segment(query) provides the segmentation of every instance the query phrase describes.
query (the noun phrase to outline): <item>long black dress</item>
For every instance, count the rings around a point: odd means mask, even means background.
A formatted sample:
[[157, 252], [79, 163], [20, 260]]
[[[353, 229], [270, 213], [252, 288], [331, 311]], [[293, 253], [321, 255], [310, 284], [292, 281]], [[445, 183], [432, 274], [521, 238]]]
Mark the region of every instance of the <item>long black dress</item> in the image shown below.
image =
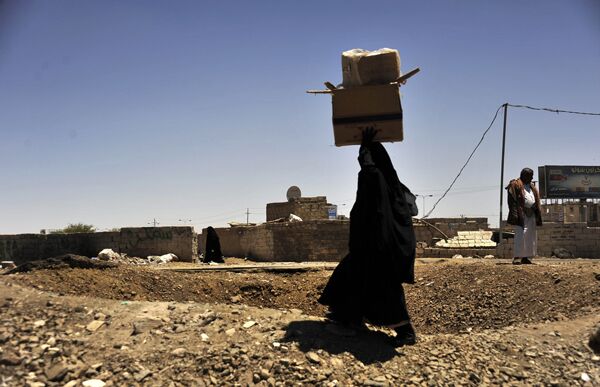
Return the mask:
[[412, 221], [416, 209], [407, 198], [414, 197], [408, 188], [401, 183], [385, 149], [380, 143], [371, 143], [360, 147], [359, 160], [361, 167], [358, 178], [358, 186], [356, 200], [350, 214], [349, 253], [335, 269], [319, 300], [321, 304], [329, 306], [330, 311], [340, 320], [350, 322], [360, 322], [363, 318], [375, 325], [390, 326], [409, 320], [402, 283], [414, 283], [414, 267], [416, 243]]
[[216, 232], [213, 227], [209, 226], [207, 229], [207, 233], [205, 250], [203, 262], [207, 263], [211, 261], [220, 263], [224, 263], [223, 256], [221, 250], [220, 241], [218, 236]]

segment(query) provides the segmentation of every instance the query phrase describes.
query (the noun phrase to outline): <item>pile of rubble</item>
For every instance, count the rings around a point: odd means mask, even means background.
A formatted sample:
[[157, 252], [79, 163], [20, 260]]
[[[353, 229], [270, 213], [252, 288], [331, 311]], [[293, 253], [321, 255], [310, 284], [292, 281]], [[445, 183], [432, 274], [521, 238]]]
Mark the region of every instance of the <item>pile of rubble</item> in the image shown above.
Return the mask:
[[164, 264], [172, 261], [176, 261], [178, 258], [175, 254], [171, 253], [166, 254], [159, 256], [148, 256], [146, 259], [138, 257], [130, 257], [125, 253], [118, 253], [112, 250], [107, 248], [99, 252], [97, 257], [91, 258], [100, 260], [124, 264], [138, 265], [157, 264]]
[[436, 243], [436, 247], [449, 248], [485, 248], [496, 247], [497, 243], [491, 240], [493, 231], [486, 231], [481, 230], [477, 231], [457, 231], [458, 235], [447, 240], [441, 240]]

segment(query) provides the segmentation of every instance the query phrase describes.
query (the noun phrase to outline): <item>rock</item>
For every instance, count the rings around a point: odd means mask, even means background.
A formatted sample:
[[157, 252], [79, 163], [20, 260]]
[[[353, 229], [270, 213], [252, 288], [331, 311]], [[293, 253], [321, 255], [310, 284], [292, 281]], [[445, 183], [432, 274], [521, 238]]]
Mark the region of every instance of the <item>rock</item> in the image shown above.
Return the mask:
[[153, 373], [151, 371], [147, 369], [144, 369], [138, 372], [139, 373], [134, 374], [134, 377], [137, 382], [140, 382]]
[[256, 326], [256, 322], [252, 320], [249, 320], [244, 323], [242, 327], [245, 329], [248, 329], [254, 326], [255, 324]]
[[95, 314], [94, 317], [95, 320], [106, 320], [106, 315], [103, 313], [99, 312]]
[[135, 335], [151, 331], [159, 328], [163, 325], [163, 321], [161, 319], [147, 316], [140, 316], [137, 320], [133, 322], [133, 330], [132, 334]]
[[79, 384], [79, 380], [72, 380], [70, 381], [63, 386], [64, 387], [74, 387], [78, 385]]
[[235, 295], [237, 296], [232, 296], [230, 299], [231, 302], [234, 303], [238, 303], [242, 300], [242, 296], [240, 295]]
[[322, 360], [321, 359], [317, 354], [311, 351], [306, 353], [306, 356], [309, 361], [315, 364], [320, 364]]
[[184, 357], [186, 353], [186, 349], [182, 347], [178, 348], [177, 348], [172, 351], [171, 354], [178, 357]]
[[460, 254], [456, 254], [452, 256], [452, 259], [461, 259], [464, 257]]
[[104, 387], [106, 383], [103, 381], [99, 379], [90, 379], [82, 382], [83, 387]]
[[34, 322], [34, 327], [36, 328], [43, 327], [46, 323], [46, 321], [44, 320], [38, 320]]
[[330, 362], [333, 367], [338, 369], [342, 369], [344, 367], [344, 363], [342, 359], [334, 358], [332, 358]]
[[5, 352], [0, 356], [0, 365], [15, 366], [19, 365], [21, 362], [21, 358], [16, 354], [12, 352]]
[[567, 249], [563, 248], [556, 248], [552, 250], [552, 257], [555, 257], [563, 259], [573, 258], [574, 257], [572, 253]]
[[225, 334], [229, 337], [233, 336], [234, 335], [236, 330], [234, 329], [236, 328], [230, 328], [225, 331]]
[[45, 370], [45, 374], [48, 379], [48, 380], [57, 382], [58, 381], [62, 380], [68, 371], [67, 365], [63, 362], [59, 362], [59, 363], [54, 364], [49, 367]]
[[[209, 336], [205, 333], [201, 333], [200, 337], [203, 342], [207, 342], [209, 340]], [[235, 330], [234, 331], [235, 333]]]
[[493, 259], [496, 257], [493, 255], [486, 255], [485, 254], [484, 259]]
[[95, 320], [91, 322], [86, 326], [86, 330], [90, 331], [91, 332], [95, 332], [101, 327], [105, 324], [105, 322], [100, 320]]
[[580, 377], [583, 382], [587, 382], [591, 381], [591, 378], [588, 373], [582, 372]]

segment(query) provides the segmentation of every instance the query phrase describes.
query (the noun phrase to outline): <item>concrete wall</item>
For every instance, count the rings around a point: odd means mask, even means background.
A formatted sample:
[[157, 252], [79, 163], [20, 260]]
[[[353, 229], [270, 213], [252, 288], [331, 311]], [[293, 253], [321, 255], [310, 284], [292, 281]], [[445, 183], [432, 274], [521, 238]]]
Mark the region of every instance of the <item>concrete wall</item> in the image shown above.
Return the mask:
[[110, 248], [115, 251], [133, 256], [145, 257], [149, 255], [160, 255], [168, 253], [175, 253], [181, 260], [188, 261], [197, 260], [197, 237], [192, 227], [145, 227], [143, 228], [124, 228], [117, 232], [106, 232], [63, 234], [50, 234], [46, 235], [36, 234], [0, 235], [0, 260], [12, 260], [18, 264], [33, 260], [46, 258], [70, 253], [88, 256], [96, 256], [103, 248]]

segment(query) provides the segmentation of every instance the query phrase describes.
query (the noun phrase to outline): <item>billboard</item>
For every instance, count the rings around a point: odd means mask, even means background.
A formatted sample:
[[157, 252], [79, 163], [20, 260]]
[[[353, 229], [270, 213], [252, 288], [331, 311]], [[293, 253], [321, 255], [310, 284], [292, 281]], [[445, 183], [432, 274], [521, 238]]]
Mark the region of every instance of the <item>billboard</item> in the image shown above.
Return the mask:
[[572, 198], [587, 199], [600, 198], [600, 166], [553, 166], [542, 166], [538, 167], [540, 196], [545, 199], [558, 198]]

